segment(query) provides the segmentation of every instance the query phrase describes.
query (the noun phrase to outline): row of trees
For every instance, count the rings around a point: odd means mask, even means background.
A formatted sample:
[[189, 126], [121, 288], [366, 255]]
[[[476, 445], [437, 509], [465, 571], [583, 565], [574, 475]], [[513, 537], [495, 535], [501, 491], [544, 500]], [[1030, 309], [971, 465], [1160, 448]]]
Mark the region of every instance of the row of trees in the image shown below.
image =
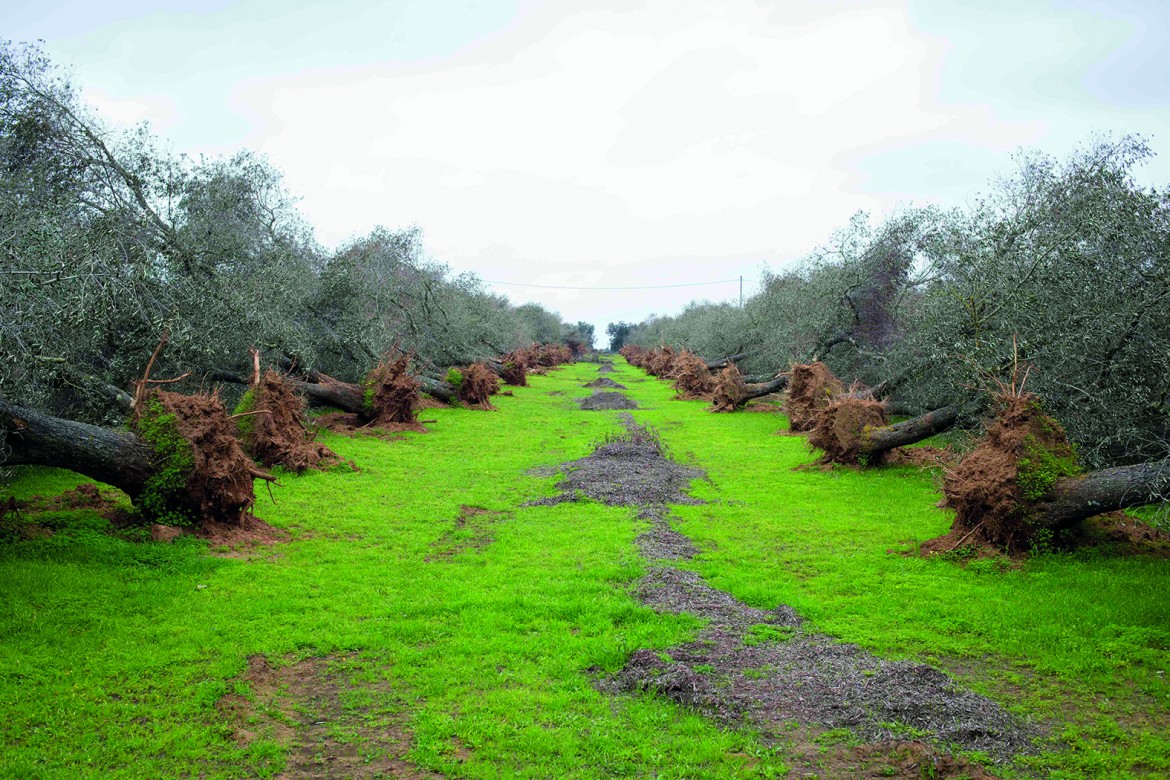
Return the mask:
[[113, 133], [87, 112], [75, 86], [34, 46], [0, 42], [0, 396], [58, 415], [97, 422], [121, 418], [130, 399], [126, 392], [165, 331], [171, 337], [154, 375], [167, 376], [190, 370], [195, 384], [218, 372], [246, 373], [249, 348], [257, 346], [279, 363], [357, 381], [392, 347], [414, 354], [422, 369], [442, 377], [441, 366], [461, 365], [535, 343], [574, 339], [592, 347], [592, 326], [564, 324], [558, 315], [532, 303], [516, 307], [488, 291], [475, 275], [455, 273], [424, 255], [419, 229], [376, 229], [333, 252], [318, 245], [276, 170], [248, 151], [227, 158], [191, 160], [168, 151], [145, 129]]
[[892, 397], [909, 412], [945, 407], [977, 387], [1009, 380], [1017, 358], [1031, 367], [1027, 386], [1066, 427], [1086, 466], [1094, 468], [1158, 460], [1170, 457], [1170, 189], [1145, 189], [1134, 182], [1134, 171], [1152, 152], [1140, 137], [1099, 141], [1061, 161], [1035, 153], [1021, 155], [1015, 172], [965, 209], [907, 208], [877, 223], [862, 213], [791, 270], [764, 275], [762, 290], [741, 307], [696, 302], [676, 316], [650, 318], [624, 333], [626, 343], [650, 347], [668, 343], [711, 358], [747, 351], [742, 365], [748, 373], [774, 372], [812, 359], [824, 360], [838, 377], [897, 388]]

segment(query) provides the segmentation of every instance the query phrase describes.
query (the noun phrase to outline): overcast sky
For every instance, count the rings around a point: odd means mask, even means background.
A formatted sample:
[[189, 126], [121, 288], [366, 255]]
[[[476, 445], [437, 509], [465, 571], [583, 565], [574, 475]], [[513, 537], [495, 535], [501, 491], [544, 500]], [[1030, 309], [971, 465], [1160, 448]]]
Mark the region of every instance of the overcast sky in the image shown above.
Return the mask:
[[[883, 215], [900, 203], [959, 205], [1012, 168], [1011, 153], [1024, 146], [1063, 156], [1098, 133], [1140, 132], [1163, 154], [1141, 174], [1146, 184], [1170, 184], [1170, 4], [1167, 0], [918, 2], [824, 0], [759, 2], [466, 0], [335, 0], [299, 10], [285, 0], [6, 1], [0, 34], [15, 40], [42, 39], [53, 60], [70, 68], [90, 104], [112, 125], [147, 121], [181, 153], [219, 155], [246, 148], [262, 152], [282, 171], [322, 243], [333, 247], [376, 226], [421, 226], [430, 256], [494, 282], [603, 287], [684, 284], [745, 277], [749, 294], [763, 269], [787, 267], [860, 209]], [[655, 290], [583, 291], [496, 286], [517, 303], [534, 299], [570, 319], [594, 322], [600, 335], [608, 322], [676, 311], [692, 298], [735, 299], [739, 284]]]

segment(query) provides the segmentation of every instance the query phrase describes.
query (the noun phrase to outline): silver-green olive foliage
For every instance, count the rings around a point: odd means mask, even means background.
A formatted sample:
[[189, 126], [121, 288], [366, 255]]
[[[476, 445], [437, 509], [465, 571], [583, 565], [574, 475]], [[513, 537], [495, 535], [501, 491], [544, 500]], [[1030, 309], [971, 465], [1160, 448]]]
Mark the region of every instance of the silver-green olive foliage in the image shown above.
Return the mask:
[[749, 350], [748, 372], [774, 371], [818, 356], [842, 377], [872, 383], [909, 375], [898, 391], [899, 401], [921, 409], [937, 408], [975, 389], [1026, 378], [1027, 386], [1067, 428], [1086, 466], [1119, 465], [1170, 457], [1170, 189], [1145, 189], [1134, 181], [1133, 171], [1152, 154], [1142, 138], [1128, 136], [1095, 142], [1062, 162], [1034, 152], [1019, 156], [1014, 174], [998, 182], [989, 194], [962, 210], [907, 208], [876, 224], [862, 214], [791, 270], [765, 275], [761, 291], [739, 307], [694, 303], [675, 317], [653, 317], [635, 327], [627, 341], [649, 347], [662, 343], [687, 347], [709, 357]]
[[164, 331], [171, 336], [153, 376], [163, 377], [191, 371], [194, 386], [214, 369], [243, 370], [253, 345], [273, 360], [356, 380], [393, 347], [415, 352], [424, 366], [466, 362], [560, 335], [560, 317], [531, 304], [519, 309], [487, 291], [473, 275], [457, 275], [422, 254], [420, 231], [377, 229], [334, 252], [318, 246], [276, 169], [248, 151], [226, 158], [191, 160], [168, 151], [145, 127], [119, 133], [107, 129], [87, 111], [74, 85], [34, 46], [0, 41], [0, 395], [63, 416], [107, 422], [121, 417], [128, 387], [139, 376]]

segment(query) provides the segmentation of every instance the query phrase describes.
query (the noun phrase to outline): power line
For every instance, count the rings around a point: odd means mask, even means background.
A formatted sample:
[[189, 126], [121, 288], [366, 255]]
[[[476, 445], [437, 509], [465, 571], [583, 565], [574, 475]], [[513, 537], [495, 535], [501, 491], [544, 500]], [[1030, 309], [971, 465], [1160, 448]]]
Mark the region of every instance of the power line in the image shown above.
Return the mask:
[[638, 286], [604, 286], [600, 287], [580, 286], [545, 285], [484, 280], [483, 281], [489, 284], [547, 289], [584, 290], [635, 290], [658, 289], [705, 286], [720, 284], [737, 283], [740, 279], [716, 280], [715, 281], [677, 284]]

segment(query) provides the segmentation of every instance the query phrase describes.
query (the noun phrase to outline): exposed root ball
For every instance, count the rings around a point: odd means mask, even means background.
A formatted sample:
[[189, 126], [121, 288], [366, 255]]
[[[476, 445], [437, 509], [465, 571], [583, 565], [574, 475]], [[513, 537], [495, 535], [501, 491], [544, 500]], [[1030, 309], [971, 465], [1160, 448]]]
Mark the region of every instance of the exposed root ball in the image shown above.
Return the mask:
[[654, 350], [646, 368], [649, 374], [662, 378], [670, 378], [674, 365], [675, 353], [669, 345], [665, 345], [658, 350]]
[[1028, 550], [1037, 540], [1038, 529], [1029, 523], [1030, 505], [1042, 499], [1059, 479], [1080, 473], [1076, 456], [1061, 425], [1043, 412], [1035, 396], [1024, 394], [1001, 396], [997, 415], [976, 448], [947, 475], [944, 481], [946, 503], [957, 511], [950, 534], [923, 545], [924, 551], [943, 551], [961, 544], [989, 544], [1008, 552]]
[[649, 355], [649, 351], [640, 346], [634, 345], [627, 345], [618, 351], [625, 358], [630, 365], [641, 368], [645, 368]]
[[421, 399], [418, 380], [408, 373], [409, 356], [403, 355], [393, 361], [383, 360], [367, 376], [364, 384], [365, 390], [364, 412], [374, 426], [413, 423]]
[[844, 392], [844, 387], [823, 362], [815, 362], [811, 364], [797, 364], [793, 366], [788, 397], [784, 407], [790, 422], [790, 430], [797, 432], [805, 432], [811, 430], [816, 423], [816, 412], [827, 406], [833, 397]]
[[272, 478], [258, 470], [237, 439], [234, 425], [217, 395], [185, 395], [154, 389], [137, 408], [131, 424], [136, 432], [152, 446], [159, 458], [158, 471], [139, 498], [139, 505], [150, 519], [169, 523], [182, 522], [242, 524], [254, 505], [253, 477]]
[[733, 412], [740, 404], [748, 392], [742, 375], [736, 364], [729, 364], [715, 379], [711, 398], [714, 412]]
[[325, 469], [338, 463], [342, 460], [321, 443], [312, 441], [313, 436], [306, 428], [304, 414], [305, 402], [280, 375], [270, 370], [265, 373], [258, 386], [251, 389], [236, 412], [246, 414], [236, 419], [246, 452], [269, 468], [278, 465], [299, 473], [311, 468]]
[[500, 361], [504, 367], [499, 376], [505, 384], [513, 386], [527, 386], [527, 373], [529, 356], [525, 350], [516, 350], [502, 356]]
[[675, 358], [672, 369], [672, 373], [675, 378], [675, 389], [683, 399], [709, 399], [714, 389], [715, 381], [706, 366], [705, 362], [691, 352], [684, 350]]
[[533, 356], [533, 363], [538, 366], [549, 368], [573, 361], [573, 354], [569, 347], [563, 344], [556, 345], [548, 344], [535, 346], [532, 348]]
[[[863, 462], [863, 447], [867, 430], [888, 424], [885, 409], [880, 402], [848, 396], [840, 396], [815, 413], [815, 424], [808, 437], [808, 444], [824, 451], [821, 461], [825, 463], [858, 464]], [[867, 461], [862, 465], [877, 465]]]
[[470, 406], [483, 409], [491, 409], [495, 408], [489, 403], [490, 396], [499, 392], [499, 380], [487, 365], [480, 363], [475, 363], [462, 371], [462, 380], [459, 384], [458, 391], [459, 398]]

